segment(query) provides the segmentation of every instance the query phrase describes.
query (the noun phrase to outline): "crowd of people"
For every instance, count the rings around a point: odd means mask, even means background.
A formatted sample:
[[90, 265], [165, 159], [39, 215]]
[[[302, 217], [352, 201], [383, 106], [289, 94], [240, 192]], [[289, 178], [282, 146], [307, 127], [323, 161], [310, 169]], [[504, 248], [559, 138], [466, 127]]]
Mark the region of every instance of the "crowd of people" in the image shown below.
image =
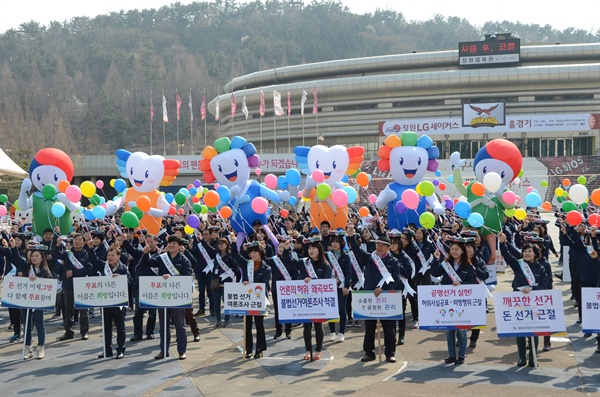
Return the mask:
[[[256, 220], [252, 226], [255, 232], [240, 246], [228, 220], [210, 213], [191, 234], [185, 234], [186, 215], [166, 216], [159, 235], [121, 227], [119, 216], [74, 224], [71, 235], [62, 236], [52, 229], [45, 229], [42, 237], [33, 238], [24, 225], [14, 224], [12, 229], [2, 232], [0, 263], [4, 268], [3, 277], [56, 278], [60, 282], [54, 318], [62, 317], [65, 332], [59, 339], [65, 341], [75, 338], [74, 323], [78, 323], [81, 340], [88, 340], [89, 320], [95, 314], [93, 309], [74, 309], [73, 278], [91, 276], [128, 277], [130, 308], [103, 308], [104, 350], [100, 357], [124, 358], [126, 347], [125, 317], [128, 310], [133, 312], [133, 334], [129, 342], [155, 338], [157, 310], [141, 308], [139, 302], [139, 278], [145, 276], [193, 276], [197, 281], [198, 309], [168, 309], [167, 321], [159, 314], [160, 350], [155, 359], [168, 358], [172, 324], [176, 331], [178, 359], [187, 359], [187, 325], [191, 328], [194, 343], [201, 339], [196, 317], [215, 316], [215, 327], [230, 327], [230, 315], [221, 313], [225, 283], [265, 283], [273, 304], [275, 323], [273, 339], [292, 338], [292, 324], [279, 322], [276, 282], [284, 280], [337, 279], [340, 322], [328, 324], [330, 341], [344, 342], [347, 327], [362, 327], [353, 317], [351, 292], [359, 288], [371, 291], [377, 296], [384, 290], [409, 291], [403, 301], [405, 320], [381, 320], [387, 362], [396, 363], [396, 347], [404, 344], [408, 316], [414, 329], [419, 327], [417, 291], [419, 285], [452, 285], [484, 283], [488, 277], [487, 265], [496, 247], [490, 247], [480, 230], [466, 226], [450, 209], [443, 215], [435, 215], [436, 225], [428, 229], [412, 224], [401, 230], [388, 230], [385, 216], [374, 211], [368, 216], [350, 215], [346, 229], [332, 229], [329, 221], [322, 221], [319, 228], [311, 226], [309, 209], [293, 210], [271, 215], [267, 226]], [[551, 289], [553, 274], [548, 260], [551, 253], [562, 260], [547, 230], [547, 222], [532, 210], [524, 220], [506, 219], [497, 236], [502, 256], [514, 273], [513, 290], [527, 293], [532, 290]], [[569, 267], [572, 278], [571, 289], [581, 323], [581, 287], [600, 287], [600, 262], [596, 230], [583, 223], [576, 227], [569, 226], [558, 212], [555, 225], [560, 229], [560, 245], [570, 247], [569, 261], [562, 266]], [[10, 328], [15, 332], [10, 342], [18, 342], [25, 337], [26, 359], [34, 358], [32, 332], [34, 324], [38, 340], [37, 359], [44, 358], [46, 337], [43, 311], [10, 309]], [[246, 320], [245, 358], [260, 359], [268, 348], [263, 316], [248, 316]], [[320, 360], [325, 336], [322, 322], [304, 323], [305, 360]], [[444, 363], [459, 365], [465, 363], [468, 337], [467, 330], [447, 330], [448, 356]], [[363, 362], [375, 360], [376, 320], [364, 320]], [[533, 351], [537, 351], [538, 338], [531, 338], [536, 348], [527, 350], [526, 337], [516, 339], [519, 366], [534, 365]], [[479, 330], [471, 330], [469, 348], [476, 348]], [[544, 337], [543, 351], [551, 350], [550, 337]], [[116, 329], [116, 345], [112, 337], [113, 324]], [[595, 336], [599, 346], [595, 352], [600, 353], [600, 336]], [[253, 339], [252, 326], [256, 329], [256, 343]]]

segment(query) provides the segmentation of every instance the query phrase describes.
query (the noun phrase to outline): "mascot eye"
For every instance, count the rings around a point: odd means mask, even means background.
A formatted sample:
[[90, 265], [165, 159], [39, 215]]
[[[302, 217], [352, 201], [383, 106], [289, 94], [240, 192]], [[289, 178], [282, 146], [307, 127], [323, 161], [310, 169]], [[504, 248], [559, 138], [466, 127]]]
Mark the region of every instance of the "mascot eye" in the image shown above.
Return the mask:
[[316, 168], [319, 169], [319, 163], [317, 160], [316, 164]]
[[218, 168], [219, 172], [223, 173], [222, 172], [222, 168], [219, 164]]
[[131, 167], [130, 171], [130, 175], [133, 175], [133, 167]]
[[483, 171], [484, 175], [487, 171], [487, 167], [485, 166], [484, 166]]
[[420, 157], [418, 159], [418, 165], [420, 166], [422, 161]]
[[58, 180], [58, 177], [55, 173], [54, 178], [55, 182], [59, 181]]
[[332, 165], [334, 170], [335, 168], [336, 170], [336, 162], [334, 161]]
[[37, 174], [37, 180], [40, 181], [41, 179], [41, 178], [40, 174]]
[[401, 157], [399, 162], [401, 166], [402, 164], [403, 166], [403, 162], [404, 162], [402, 157]]
[[145, 173], [145, 178], [148, 178], [149, 176], [149, 172], [147, 169]]
[[237, 168], [238, 165], [238, 163], [237, 159], [234, 159], [234, 164]]
[[504, 170], [501, 174], [501, 178], [504, 179], [505, 175], [505, 174]]

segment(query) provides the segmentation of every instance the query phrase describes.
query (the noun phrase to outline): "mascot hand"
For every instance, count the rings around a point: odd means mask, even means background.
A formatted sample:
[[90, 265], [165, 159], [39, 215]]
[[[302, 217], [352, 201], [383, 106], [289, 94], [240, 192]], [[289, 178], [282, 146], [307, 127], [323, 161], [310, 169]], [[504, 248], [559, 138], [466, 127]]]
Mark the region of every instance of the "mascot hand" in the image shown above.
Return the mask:
[[458, 169], [461, 166], [465, 164], [465, 160], [461, 160], [460, 157], [460, 153], [458, 152], [453, 152], [450, 157], [451, 164], [452, 170]]
[[149, 215], [153, 217], [158, 218], [163, 217], [165, 214], [163, 210], [156, 208], [150, 208], [150, 209], [148, 212]]
[[282, 202], [286, 202], [290, 200], [290, 192], [288, 191], [277, 190], [277, 194], [279, 198]]
[[433, 212], [437, 215], [443, 215], [445, 213], [445, 209], [444, 208], [441, 204], [436, 204], [438, 205], [434, 205], [433, 210]]
[[385, 207], [389, 202], [397, 198], [397, 194], [388, 186], [382, 191], [381, 191], [376, 201], [376, 206], [381, 209]]
[[315, 187], [316, 187], [317, 183], [312, 177], [313, 176], [309, 175], [306, 178], [306, 185], [305, 189], [309, 189], [309, 190]]
[[107, 216], [111, 216], [115, 215], [118, 209], [117, 205], [111, 200], [108, 200], [106, 204], [106, 212]]
[[238, 185], [234, 185], [229, 189], [232, 197], [234, 197], [238, 195], [241, 189], [242, 188]]
[[27, 194], [30, 190], [32, 186], [32, 183], [30, 179], [29, 178], [25, 178], [22, 183], [21, 188], [21, 194]]

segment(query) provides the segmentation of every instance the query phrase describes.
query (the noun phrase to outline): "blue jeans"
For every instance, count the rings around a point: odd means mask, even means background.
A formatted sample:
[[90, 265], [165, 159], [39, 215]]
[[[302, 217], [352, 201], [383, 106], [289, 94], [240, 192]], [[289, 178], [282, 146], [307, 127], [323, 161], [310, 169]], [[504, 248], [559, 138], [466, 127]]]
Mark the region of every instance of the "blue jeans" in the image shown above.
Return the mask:
[[[45, 340], [46, 334], [44, 322], [44, 312], [41, 310], [29, 310], [29, 316], [27, 329], [24, 331], [27, 346], [31, 346], [32, 342], [32, 330], [34, 323], [36, 328], [38, 338], [38, 345], [42, 346], [45, 345]], [[28, 309], [21, 309], [21, 317], [23, 320], [23, 324], [25, 324], [26, 320], [27, 313]]]
[[465, 358], [467, 345], [467, 330], [447, 330], [446, 333], [448, 349], [449, 357], [454, 358], [456, 357], [455, 347], [456, 343], [456, 339], [458, 339], [458, 358]]
[[[221, 321], [221, 303], [224, 298], [224, 287], [219, 287], [221, 288], [211, 291], [213, 292], [213, 296], [214, 310], [216, 315], [216, 319], [217, 321]], [[230, 315], [225, 315], [225, 321], [230, 321]]]

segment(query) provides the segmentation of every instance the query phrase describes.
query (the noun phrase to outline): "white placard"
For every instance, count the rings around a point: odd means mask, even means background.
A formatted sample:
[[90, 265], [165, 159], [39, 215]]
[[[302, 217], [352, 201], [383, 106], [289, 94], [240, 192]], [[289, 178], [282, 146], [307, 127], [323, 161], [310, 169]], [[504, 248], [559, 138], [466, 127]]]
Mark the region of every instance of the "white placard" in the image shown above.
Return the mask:
[[494, 295], [495, 313], [498, 337], [539, 336], [548, 336], [553, 334], [566, 332], [564, 313], [561, 291], [557, 290], [536, 290], [526, 294], [521, 291], [501, 293], [496, 292]]
[[32, 282], [28, 277], [8, 277], [4, 279], [2, 291], [2, 306], [12, 308], [46, 310], [55, 310], [55, 306], [57, 289], [57, 279], [37, 278]]
[[354, 319], [369, 320], [401, 320], [404, 318], [402, 300], [402, 291], [384, 291], [376, 298], [373, 291], [368, 291], [360, 290], [352, 292], [352, 301], [353, 315]]
[[562, 264], [563, 274], [562, 281], [565, 282], [571, 282], [572, 280], [571, 276], [569, 263], [570, 257], [570, 247], [568, 246], [563, 246], [562, 257]]
[[470, 284], [457, 286], [448, 285], [430, 286], [418, 286], [419, 329], [424, 330], [441, 330], [470, 329], [474, 327], [482, 328], [486, 326], [486, 315], [485, 290], [487, 287], [483, 284]]
[[279, 321], [285, 323], [322, 322], [339, 319], [336, 279], [314, 279], [307, 283], [303, 280], [281, 281], [276, 281]]
[[250, 283], [246, 285], [242, 283], [224, 283], [224, 313], [236, 315], [249, 315], [256, 316], [265, 314], [267, 307], [267, 293], [265, 283]]
[[495, 265], [496, 269], [496, 273], [505, 273], [506, 269], [506, 263], [499, 250], [497, 250], [496, 255]]
[[600, 333], [600, 288], [582, 288], [582, 333]]
[[120, 275], [116, 277], [108, 276], [86, 277], [73, 277], [74, 296], [75, 309], [83, 309], [95, 307], [108, 307], [129, 306], [128, 293], [128, 284], [126, 275]]
[[139, 278], [139, 296], [140, 308], [192, 308], [192, 296], [193, 280], [192, 276], [172, 276], [165, 280], [162, 276], [143, 276]]
[[497, 285], [497, 269], [496, 264], [491, 264], [493, 265], [486, 265], [486, 269], [487, 269], [489, 275], [485, 282], [486, 285]]

